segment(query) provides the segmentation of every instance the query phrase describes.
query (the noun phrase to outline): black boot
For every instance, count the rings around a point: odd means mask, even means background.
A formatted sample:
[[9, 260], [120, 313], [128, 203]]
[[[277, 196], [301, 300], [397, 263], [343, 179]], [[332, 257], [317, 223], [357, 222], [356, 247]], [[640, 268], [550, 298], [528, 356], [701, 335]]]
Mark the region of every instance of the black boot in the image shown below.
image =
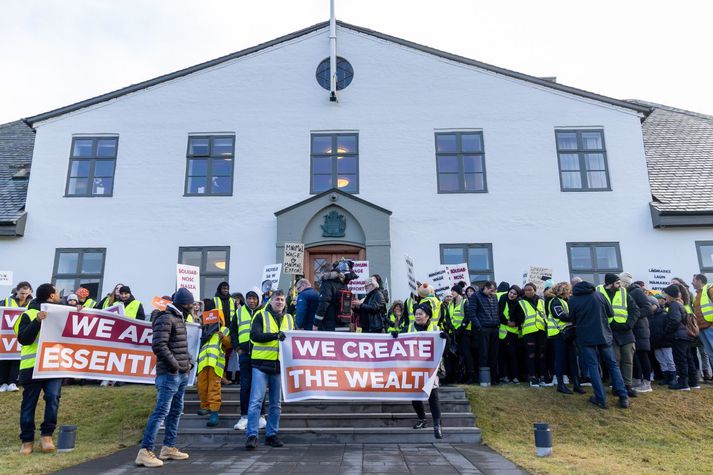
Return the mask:
[[424, 419], [419, 419], [419, 421], [412, 427], [415, 429], [422, 429], [427, 427], [427, 421]]
[[631, 398], [633, 397], [637, 397], [638, 395], [637, 391], [634, 389], [629, 385], [630, 386], [625, 386], [625, 388], [629, 397]]
[[565, 383], [559, 381], [559, 379], [558, 378], [557, 392], [564, 394], [570, 395], [574, 393], [564, 384]]
[[440, 420], [434, 420], [434, 435], [436, 439], [442, 439], [443, 437], [442, 431], [441, 424]]
[[573, 391], [578, 394], [585, 394], [586, 392], [582, 387], [579, 380], [578, 376], [574, 376], [570, 378], [572, 380], [573, 384]]

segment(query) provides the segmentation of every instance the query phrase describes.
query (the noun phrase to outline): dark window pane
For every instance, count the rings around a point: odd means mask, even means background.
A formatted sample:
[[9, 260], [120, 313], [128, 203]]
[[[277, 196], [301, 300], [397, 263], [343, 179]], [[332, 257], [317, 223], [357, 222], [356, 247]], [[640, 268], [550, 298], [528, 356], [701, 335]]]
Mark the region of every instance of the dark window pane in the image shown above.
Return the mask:
[[469, 273], [470, 281], [471, 279], [471, 284], [476, 285], [480, 287], [487, 281], [492, 281], [493, 279], [493, 275], [491, 274], [481, 274]]
[[462, 152], [467, 153], [478, 152], [482, 152], [482, 134], [462, 134], [461, 137]]
[[580, 172], [562, 172], [562, 185], [563, 189], [581, 189], [582, 187], [581, 180], [581, 176]]
[[357, 179], [356, 175], [339, 175], [337, 182], [337, 187], [341, 190], [347, 192], [357, 192]]
[[331, 174], [332, 170], [332, 157], [312, 157], [312, 173], [319, 174]]
[[314, 174], [312, 177], [312, 193], [319, 193], [323, 191], [333, 188], [332, 181], [332, 174], [326, 175], [322, 175]]
[[72, 160], [71, 164], [70, 177], [88, 177], [90, 169], [90, 160]]
[[484, 176], [481, 172], [476, 174], [464, 174], [465, 182], [465, 191], [484, 191], [485, 187], [484, 180]]
[[337, 173], [357, 174], [357, 158], [354, 156], [343, 157], [337, 156]]
[[77, 272], [78, 268], [79, 256], [79, 252], [62, 252], [59, 256], [57, 270], [57, 274], [72, 274]]
[[106, 160], [96, 160], [95, 163], [94, 177], [112, 177], [114, 168], [114, 161]]
[[601, 270], [606, 269], [618, 269], [619, 265], [618, 263], [617, 256], [616, 248], [612, 246], [596, 246], [595, 249], [596, 262], [597, 264], [597, 269]]
[[578, 150], [577, 139], [577, 132], [557, 132], [557, 144], [559, 150]]
[[468, 251], [469, 256], [468, 263], [468, 268], [471, 270], [488, 270], [492, 267], [490, 265], [489, 248], [469, 248]]
[[88, 178], [70, 178], [69, 182], [68, 193], [70, 195], [87, 195], [88, 191]]
[[207, 181], [206, 177], [188, 177], [188, 193], [193, 194], [205, 194], [207, 191]]
[[713, 244], [701, 244], [699, 247], [699, 254], [701, 258], [702, 266], [705, 268], [709, 268], [713, 267]]
[[207, 264], [206, 262], [207, 268], [205, 269], [205, 273], [222, 273], [226, 272], [227, 268], [227, 252], [222, 250], [210, 250], [206, 252]]
[[224, 177], [212, 177], [212, 183], [213, 187], [212, 189], [212, 193], [221, 194], [227, 194], [231, 192], [232, 188], [232, 177]]
[[439, 191], [450, 192], [455, 192], [460, 191], [460, 176], [457, 174], [439, 174]]
[[78, 139], [74, 141], [74, 145], [72, 155], [74, 157], [91, 157], [92, 155], [93, 139]]
[[483, 173], [483, 161], [482, 156], [478, 155], [464, 155], [463, 158], [463, 165], [465, 173]]
[[439, 155], [438, 158], [438, 171], [441, 173], [455, 173], [459, 172], [458, 158], [457, 156]]
[[606, 169], [605, 165], [604, 156], [603, 154], [593, 154], [584, 154], [585, 161], [585, 165], [587, 170], [604, 170]]
[[457, 152], [457, 134], [438, 134], [436, 137], [437, 146], [436, 150], [440, 153], [447, 152]]
[[212, 174], [216, 176], [232, 176], [233, 166], [233, 159], [221, 159], [217, 158], [212, 160]]
[[189, 170], [188, 172], [189, 176], [206, 176], [208, 167], [208, 159], [189, 159]]
[[357, 137], [354, 135], [345, 135], [343, 136], [337, 136], [337, 153], [343, 154], [344, 153], [357, 153]]
[[332, 136], [312, 135], [312, 154], [328, 154], [332, 152]]
[[213, 156], [218, 157], [232, 157], [234, 153], [234, 141], [232, 137], [225, 137], [223, 138], [214, 138], [213, 143]]
[[189, 265], [194, 266], [201, 267], [201, 261], [202, 255], [201, 251], [195, 251], [183, 251], [181, 254], [181, 264]]
[[224, 281], [227, 281], [227, 273], [225, 276], [215, 277], [204, 277], [202, 280], [202, 284], [201, 288], [202, 298], [212, 298], [214, 295], [219, 284]]
[[116, 157], [116, 149], [117, 143], [116, 139], [100, 139], [97, 143], [97, 157]]
[[574, 273], [573, 272], [572, 277], [579, 277], [583, 279], [584, 281], [592, 283], [598, 286], [599, 282], [594, 282], [596, 281], [595, 274], [587, 273]]
[[587, 247], [577, 246], [570, 247], [570, 251], [571, 269], [593, 269], [593, 264], [591, 254], [591, 248]]
[[560, 169], [564, 171], [572, 171], [580, 169], [579, 164], [579, 154], [560, 154]]
[[113, 190], [113, 178], [94, 178], [93, 182], [92, 195], [110, 195]]
[[603, 145], [602, 134], [599, 132], [582, 132], [581, 134], [583, 149], [586, 150], [603, 150]]
[[82, 287], [86, 288], [89, 292], [89, 297], [99, 301], [100, 297], [100, 279], [92, 279], [80, 278], [78, 287]]
[[443, 264], [461, 264], [465, 262], [464, 252], [463, 248], [459, 247], [444, 247], [443, 250]]
[[85, 274], [98, 274], [102, 273], [103, 253], [99, 252], [86, 252], [83, 254], [82, 267], [81, 272]]
[[191, 137], [189, 140], [189, 154], [195, 156], [208, 156], [210, 153], [210, 142], [209, 138], [200, 138]]
[[595, 189], [602, 188], [607, 188], [608, 186], [606, 175], [606, 172], [600, 171], [602, 172], [587, 172], [587, 179], [589, 188]]

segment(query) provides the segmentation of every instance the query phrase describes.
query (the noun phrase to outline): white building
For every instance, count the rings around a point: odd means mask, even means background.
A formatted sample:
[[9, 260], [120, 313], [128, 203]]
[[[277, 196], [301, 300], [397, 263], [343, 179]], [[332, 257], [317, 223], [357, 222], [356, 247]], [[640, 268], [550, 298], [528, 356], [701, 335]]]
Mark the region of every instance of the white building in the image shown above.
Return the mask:
[[281, 261], [283, 242], [305, 242], [307, 275], [312, 278], [327, 261], [343, 255], [369, 259], [371, 271], [388, 278], [393, 296], [407, 296], [405, 254], [413, 256], [419, 278], [443, 263], [468, 261], [473, 281], [491, 278], [521, 283], [523, 270], [532, 265], [553, 267], [555, 280], [577, 274], [599, 282], [606, 271], [630, 271], [637, 279], [648, 280], [650, 268], [668, 270], [687, 279], [710, 264], [713, 247], [709, 206], [678, 222], [652, 222], [652, 202], [641, 124], [650, 106], [613, 99], [449, 54], [340, 21], [337, 31], [340, 89], [335, 103], [316, 78], [329, 82], [329, 24], [325, 22], [240, 52], [27, 119], [37, 131], [26, 208], [24, 236], [0, 237], [0, 268], [14, 271], [15, 279], [39, 283], [51, 279], [68, 291], [81, 283], [97, 282], [103, 295], [119, 282], [129, 285], [141, 301], [174, 291], [176, 262], [201, 264], [204, 295], [211, 295], [220, 280], [229, 280], [234, 292], [259, 284], [263, 265]]

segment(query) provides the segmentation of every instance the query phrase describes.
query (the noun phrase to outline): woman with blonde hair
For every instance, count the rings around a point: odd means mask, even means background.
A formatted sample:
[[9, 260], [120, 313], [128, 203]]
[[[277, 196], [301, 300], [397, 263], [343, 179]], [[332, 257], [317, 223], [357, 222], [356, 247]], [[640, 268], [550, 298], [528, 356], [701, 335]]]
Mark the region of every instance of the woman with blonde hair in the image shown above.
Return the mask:
[[567, 373], [573, 385], [574, 392], [581, 394], [586, 393], [580, 385], [578, 375], [577, 352], [575, 342], [575, 328], [569, 318], [569, 309], [567, 301], [573, 292], [570, 282], [559, 282], [550, 289], [552, 296], [548, 303], [546, 310], [548, 321], [548, 333], [554, 349], [554, 371], [557, 378], [557, 392], [565, 394], [574, 394], [564, 383], [565, 365], [567, 368]]

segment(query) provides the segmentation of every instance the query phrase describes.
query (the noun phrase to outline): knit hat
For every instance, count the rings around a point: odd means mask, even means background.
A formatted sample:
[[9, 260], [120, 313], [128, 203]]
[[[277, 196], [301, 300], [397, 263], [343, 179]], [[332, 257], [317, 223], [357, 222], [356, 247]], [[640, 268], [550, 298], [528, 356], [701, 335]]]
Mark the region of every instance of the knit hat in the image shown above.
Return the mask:
[[632, 285], [633, 281], [633, 277], [631, 273], [627, 272], [623, 272], [619, 274], [619, 278], [621, 281], [622, 285], [626, 287], [630, 287]]
[[662, 291], [668, 296], [675, 299], [680, 298], [681, 292], [680, 294], [680, 290], [677, 285], [673, 284], [671, 284]]
[[416, 311], [416, 310], [420, 309], [424, 311], [428, 316], [430, 318], [431, 318], [433, 314], [430, 303], [422, 303], [420, 304], [415, 306], [414, 309], [414, 315]]
[[554, 283], [552, 279], [550, 278], [551, 279], [547, 279], [544, 283], [544, 289], [548, 289], [552, 287], [553, 287]]
[[463, 287], [457, 284], [451, 288], [451, 291], [454, 291], [460, 295], [463, 295], [464, 290]]
[[605, 273], [605, 285], [610, 285], [618, 281], [620, 281], [620, 277], [616, 274], [611, 273], [607, 273], [606, 275]]
[[89, 293], [90, 294], [88, 289], [81, 287], [76, 290], [76, 294], [80, 299], [85, 300], [89, 297]]
[[178, 305], [188, 305], [194, 303], [194, 298], [192, 294], [188, 289], [184, 288], [179, 288], [173, 297], [173, 304]]
[[68, 303], [71, 300], [78, 301], [80, 301], [79, 300], [76, 294], [69, 294], [66, 299]]
[[122, 293], [127, 293], [131, 294], [131, 290], [129, 286], [123, 285], [125, 286], [120, 287], [119, 292]]

